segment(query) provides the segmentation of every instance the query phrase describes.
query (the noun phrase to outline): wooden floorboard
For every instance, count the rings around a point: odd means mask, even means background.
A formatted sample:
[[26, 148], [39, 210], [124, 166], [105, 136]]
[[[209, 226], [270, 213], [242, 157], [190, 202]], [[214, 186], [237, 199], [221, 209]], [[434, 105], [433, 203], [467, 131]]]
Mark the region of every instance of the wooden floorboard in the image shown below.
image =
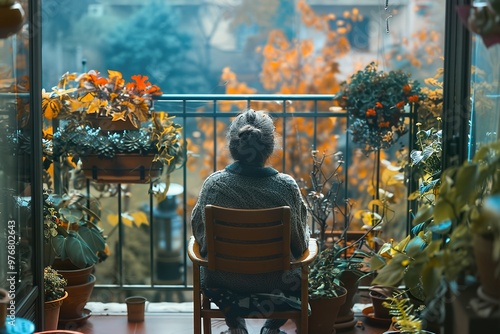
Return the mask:
[[[78, 327], [70, 324], [66, 326], [69, 329], [76, 330], [86, 334], [188, 334], [193, 334], [193, 322], [192, 313], [167, 313], [163, 314], [146, 314], [144, 323], [128, 323], [126, 315], [91, 315], [84, 325]], [[347, 330], [338, 330], [337, 334], [382, 334], [388, 328], [372, 327], [365, 323], [362, 317], [357, 318], [361, 321], [359, 325]], [[250, 334], [259, 334], [262, 324], [264, 320], [251, 319], [246, 322]], [[214, 319], [213, 322], [213, 334], [217, 334], [227, 329], [223, 320]], [[296, 333], [294, 324], [290, 321], [281, 328], [288, 334]]]

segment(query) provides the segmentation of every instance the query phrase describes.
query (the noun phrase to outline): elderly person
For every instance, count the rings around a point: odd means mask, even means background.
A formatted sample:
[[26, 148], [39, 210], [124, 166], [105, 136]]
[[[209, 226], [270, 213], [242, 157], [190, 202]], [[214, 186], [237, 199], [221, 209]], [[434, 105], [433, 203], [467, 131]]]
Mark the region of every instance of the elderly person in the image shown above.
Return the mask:
[[[199, 197], [192, 213], [192, 226], [193, 234], [199, 244], [202, 255], [206, 256], [205, 227], [204, 207], [208, 204], [232, 208], [251, 209], [289, 206], [291, 210], [291, 254], [298, 259], [307, 248], [309, 236], [309, 231], [306, 223], [307, 211], [296, 181], [290, 176], [279, 172], [266, 164], [275, 150], [275, 129], [273, 121], [269, 115], [262, 111], [255, 111], [250, 109], [239, 114], [230, 125], [227, 135], [229, 150], [234, 162], [223, 169], [213, 173], [204, 181]], [[211, 271], [202, 267], [202, 286], [204, 293], [225, 312], [226, 323], [229, 328], [224, 334], [248, 334], [244, 318], [240, 318], [233, 306], [240, 305], [238, 298], [247, 294], [266, 292], [287, 297], [286, 306], [295, 305], [289, 301], [298, 296], [300, 291], [300, 269], [287, 272], [277, 272], [260, 275], [246, 275]], [[265, 334], [283, 333], [280, 328], [288, 319], [268, 319], [260, 333]]]

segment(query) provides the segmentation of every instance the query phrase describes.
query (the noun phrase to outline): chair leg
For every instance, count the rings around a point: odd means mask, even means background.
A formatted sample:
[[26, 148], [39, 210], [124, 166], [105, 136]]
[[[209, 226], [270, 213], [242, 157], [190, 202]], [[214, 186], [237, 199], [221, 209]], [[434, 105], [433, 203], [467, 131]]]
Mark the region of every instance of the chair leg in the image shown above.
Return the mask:
[[298, 323], [297, 329], [301, 328], [300, 329], [299, 331], [298, 329], [298, 333], [301, 333], [308, 334], [308, 321], [307, 312], [306, 315], [305, 320], [303, 316], [302, 319], [299, 320], [299, 325]]
[[205, 318], [204, 316], [203, 321], [203, 333], [206, 334], [211, 334], [212, 332], [211, 323], [211, 319], [209, 318]]
[[195, 289], [194, 296], [194, 305], [193, 316], [194, 322], [193, 333], [196, 334], [202, 334], [201, 329], [201, 321], [202, 323], [201, 314], [201, 303], [200, 299], [201, 297], [200, 295], [196, 296], [196, 291]]
[[[212, 332], [211, 322], [211, 318], [205, 317], [203, 317], [203, 333], [206, 334], [211, 334]], [[210, 300], [203, 295], [202, 296], [202, 308], [208, 310], [211, 308], [210, 301]]]

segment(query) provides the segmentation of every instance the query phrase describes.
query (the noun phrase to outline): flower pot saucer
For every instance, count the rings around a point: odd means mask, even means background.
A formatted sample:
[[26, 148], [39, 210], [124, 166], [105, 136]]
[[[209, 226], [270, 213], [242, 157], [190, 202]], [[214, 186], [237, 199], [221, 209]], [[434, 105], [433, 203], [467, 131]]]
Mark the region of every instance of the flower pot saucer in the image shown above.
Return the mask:
[[60, 317], [58, 324], [59, 324], [59, 328], [69, 329], [70, 326], [73, 329], [80, 326], [84, 324], [91, 315], [92, 314], [91, 310], [84, 308], [81, 317], [72, 319], [61, 319]]
[[362, 313], [365, 317], [367, 322], [368, 323], [375, 326], [385, 326], [383, 327], [390, 325], [392, 322], [392, 318], [379, 318], [375, 317], [374, 313], [373, 306], [367, 306], [369, 307], [365, 307], [362, 311]]
[[349, 328], [353, 328], [356, 324], [358, 320], [356, 318], [352, 318], [354, 319], [342, 322], [337, 322], [333, 325], [336, 330], [340, 330]]

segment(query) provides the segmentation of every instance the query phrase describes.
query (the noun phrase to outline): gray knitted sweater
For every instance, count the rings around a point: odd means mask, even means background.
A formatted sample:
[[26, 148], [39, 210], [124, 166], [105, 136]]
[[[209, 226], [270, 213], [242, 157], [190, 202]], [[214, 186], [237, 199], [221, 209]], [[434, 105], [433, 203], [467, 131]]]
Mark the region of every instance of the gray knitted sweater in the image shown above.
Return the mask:
[[[233, 208], [267, 208], [281, 206], [289, 206], [291, 210], [291, 248], [292, 256], [298, 258], [307, 248], [309, 237], [309, 230], [307, 224], [307, 211], [298, 186], [294, 179], [289, 175], [281, 173], [270, 167], [257, 167], [245, 165], [235, 162], [224, 169], [213, 173], [204, 182], [197, 202], [192, 213], [192, 228], [193, 234], [199, 244], [202, 255], [206, 256], [205, 227], [204, 207], [209, 204]], [[249, 275], [210, 271], [202, 270], [202, 286], [223, 288], [241, 292], [263, 292], [262, 288], [266, 288], [266, 292], [289, 291], [298, 291], [300, 284], [300, 271], [296, 270], [287, 273], [277, 272], [264, 275]]]

